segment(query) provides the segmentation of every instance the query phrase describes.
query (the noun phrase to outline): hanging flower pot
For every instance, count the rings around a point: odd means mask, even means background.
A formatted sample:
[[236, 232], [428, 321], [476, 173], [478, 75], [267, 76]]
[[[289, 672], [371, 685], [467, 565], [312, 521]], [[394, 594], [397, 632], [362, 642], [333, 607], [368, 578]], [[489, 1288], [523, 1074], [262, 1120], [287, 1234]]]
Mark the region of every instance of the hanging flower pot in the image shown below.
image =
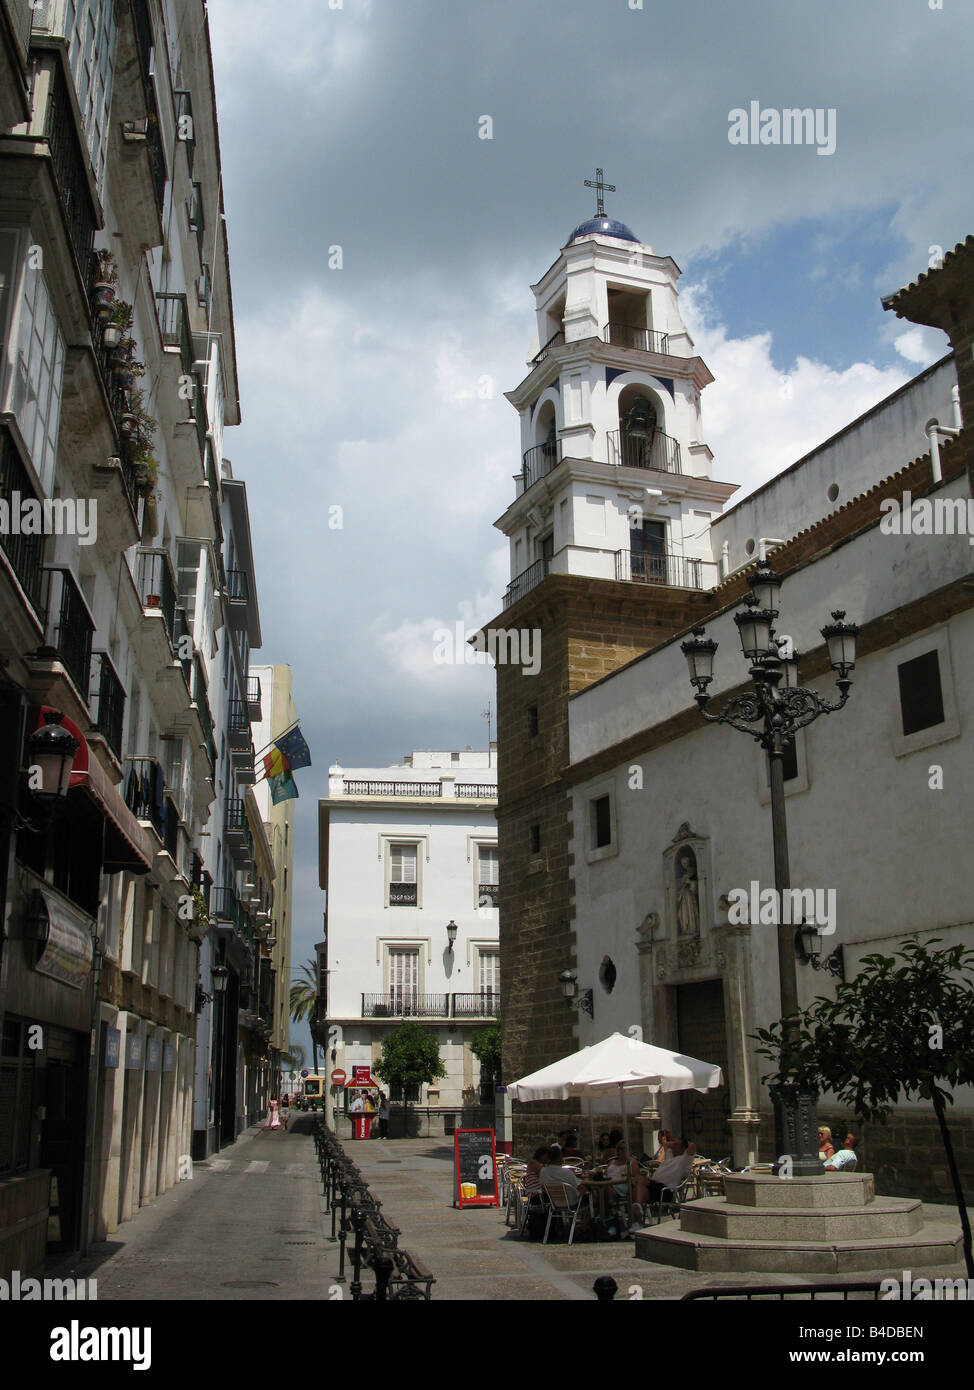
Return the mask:
[[117, 348], [121, 339], [121, 328], [114, 324], [109, 324], [104, 327], [102, 338], [102, 343], [104, 348], [110, 350]]
[[135, 374], [131, 367], [126, 363], [116, 363], [114, 367], [115, 376], [119, 386], [122, 390], [128, 392], [134, 389], [136, 379]]
[[122, 435], [127, 439], [134, 438], [137, 430], [138, 421], [136, 416], [130, 412], [123, 412], [119, 418], [119, 428]]
[[109, 318], [115, 299], [115, 287], [105, 280], [97, 280], [93, 287], [93, 307], [96, 315], [102, 322]]

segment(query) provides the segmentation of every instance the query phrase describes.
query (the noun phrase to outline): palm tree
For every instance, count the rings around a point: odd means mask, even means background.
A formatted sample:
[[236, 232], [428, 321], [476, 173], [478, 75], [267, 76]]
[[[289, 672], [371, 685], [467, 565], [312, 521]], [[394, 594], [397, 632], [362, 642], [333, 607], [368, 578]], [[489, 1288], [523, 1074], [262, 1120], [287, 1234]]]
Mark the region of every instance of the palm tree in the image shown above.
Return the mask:
[[304, 963], [299, 970], [300, 978], [293, 980], [290, 986], [289, 1004], [291, 1018], [297, 1022], [308, 1021], [312, 1041], [313, 1071], [317, 1074], [317, 1032], [318, 978], [316, 962], [312, 960]]

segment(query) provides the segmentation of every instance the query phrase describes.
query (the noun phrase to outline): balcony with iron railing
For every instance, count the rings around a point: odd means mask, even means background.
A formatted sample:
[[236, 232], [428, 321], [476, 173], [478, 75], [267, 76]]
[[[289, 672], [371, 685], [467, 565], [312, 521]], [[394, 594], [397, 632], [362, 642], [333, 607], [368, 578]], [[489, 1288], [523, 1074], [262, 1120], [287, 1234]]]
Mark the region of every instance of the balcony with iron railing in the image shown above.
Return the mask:
[[511, 581], [505, 594], [504, 603], [504, 609], [512, 606], [547, 578], [549, 571], [549, 562], [548, 558], [541, 558]]
[[194, 353], [186, 296], [180, 293], [156, 293], [157, 315], [164, 349], [179, 351], [183, 373], [188, 375], [193, 371]]
[[551, 472], [562, 460], [563, 456], [561, 440], [552, 440], [530, 448], [524, 453], [522, 462], [524, 486], [525, 491], [534, 483]]
[[204, 258], [204, 246], [205, 224], [202, 184], [198, 182], [193, 182], [193, 195], [189, 213], [189, 229], [194, 232], [196, 236], [198, 253], [201, 266]]
[[482, 1019], [497, 1018], [500, 1008], [500, 993], [493, 991], [483, 991], [475, 993], [458, 993], [451, 996], [451, 1017], [458, 1019]]
[[216, 925], [230, 926], [235, 930], [253, 947], [254, 943], [254, 932], [247, 913], [232, 889], [226, 887], [212, 888], [210, 896], [211, 902], [209, 916]]
[[137, 554], [136, 586], [144, 609], [161, 611], [170, 644], [174, 641], [177, 592], [170, 558], [167, 551], [160, 549], [140, 549]]
[[180, 865], [179, 849], [179, 816], [177, 808], [171, 797], [166, 796], [164, 802], [163, 831], [163, 841], [166, 849], [174, 863], [178, 866]]
[[608, 433], [608, 461], [611, 465], [677, 474], [682, 473], [680, 444], [677, 440], [656, 428], [647, 439], [627, 434], [621, 428]]
[[553, 334], [531, 361], [531, 366], [537, 366], [544, 362], [554, 348], [561, 346], [565, 343], [565, 336], [564, 331], [560, 329]]
[[41, 90], [42, 75], [48, 74], [47, 104], [41, 133], [50, 148], [51, 161], [69, 237], [81, 283], [85, 283], [98, 217], [91, 190], [88, 153], [79, 131], [64, 65], [67, 57], [55, 49], [34, 53], [31, 85], [35, 93]]
[[238, 698], [228, 701], [228, 734], [231, 747], [245, 747], [251, 738], [250, 721], [247, 702]]
[[253, 723], [259, 722], [262, 717], [262, 690], [260, 678], [256, 676], [247, 676], [247, 702], [249, 719]]
[[226, 588], [231, 605], [245, 605], [249, 602], [250, 592], [249, 579], [246, 571], [235, 569], [231, 569], [226, 572], [227, 583]]
[[138, 757], [126, 758], [127, 772], [125, 795], [125, 802], [136, 818], [153, 826], [160, 840], [165, 841], [165, 805], [163, 769], [154, 759]]
[[489, 905], [495, 907], [499, 906], [499, 885], [495, 883], [483, 883], [478, 885], [478, 906], [484, 906]]
[[719, 581], [719, 567], [715, 562], [667, 554], [659, 555], [620, 549], [616, 554], [616, 580], [655, 584], [669, 587], [699, 590], [714, 588]]
[[122, 737], [124, 720], [125, 692], [117, 673], [107, 653], [96, 651], [93, 655], [93, 693], [89, 702], [92, 712], [92, 723], [94, 730], [101, 734], [117, 759], [122, 760]]
[[193, 674], [192, 697], [198, 713], [203, 730], [205, 746], [212, 765], [216, 765], [216, 753], [213, 729], [213, 721], [208, 696], [202, 661], [198, 653], [194, 653], [193, 662]]
[[157, 211], [161, 218], [163, 212], [167, 175], [153, 75], [154, 63], [154, 42], [148, 0], [131, 0], [142, 81], [141, 86], [146, 113], [145, 119], [122, 122], [123, 141], [145, 145]]
[[459, 799], [486, 799], [497, 800], [497, 783], [492, 783], [456, 783], [455, 788], [455, 796]]
[[[43, 599], [43, 558], [45, 538], [42, 534], [26, 533], [9, 525], [0, 529], [0, 547], [17, 580], [35, 611], [40, 615]], [[26, 502], [36, 503], [40, 502], [23, 464], [8, 423], [0, 419], [0, 503], [4, 504], [9, 517]]]
[[45, 580], [44, 605], [47, 617], [45, 644], [48, 649], [54, 651], [80, 694], [86, 702], [89, 695], [93, 636], [95, 631], [95, 624], [81, 589], [72, 572], [67, 567], [53, 566], [44, 568]]
[[418, 1017], [449, 1018], [449, 994], [423, 994], [409, 990], [381, 993], [362, 993], [362, 1018], [413, 1018]]
[[604, 329], [604, 341], [609, 345], [661, 355], [668, 355], [669, 351], [667, 334], [626, 324], [609, 322]]
[[174, 611], [174, 622], [172, 640], [174, 654], [181, 666], [188, 691], [192, 690], [193, 656], [193, 646], [192, 631], [185, 608], [177, 604]]

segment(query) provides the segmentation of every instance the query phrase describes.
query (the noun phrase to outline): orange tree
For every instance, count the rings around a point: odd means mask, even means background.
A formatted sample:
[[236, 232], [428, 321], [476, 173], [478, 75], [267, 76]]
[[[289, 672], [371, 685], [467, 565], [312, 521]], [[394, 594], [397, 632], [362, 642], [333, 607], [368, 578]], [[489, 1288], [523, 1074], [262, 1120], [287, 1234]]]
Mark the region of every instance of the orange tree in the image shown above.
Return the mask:
[[873, 954], [864, 957], [857, 977], [839, 986], [834, 999], [819, 997], [802, 1013], [799, 1040], [789, 1059], [789, 1078], [781, 1075], [782, 1040], [781, 1023], [757, 1031], [758, 1053], [772, 1059], [780, 1069], [769, 1078], [773, 1085], [788, 1080], [818, 1091], [831, 1091], [860, 1117], [884, 1123], [899, 1097], [930, 1101], [936, 1115], [961, 1224], [968, 1278], [974, 1278], [970, 1219], [947, 1116], [955, 1087], [974, 1084], [974, 951], [960, 945], [940, 950], [938, 938], [923, 944], [914, 938], [892, 956]]

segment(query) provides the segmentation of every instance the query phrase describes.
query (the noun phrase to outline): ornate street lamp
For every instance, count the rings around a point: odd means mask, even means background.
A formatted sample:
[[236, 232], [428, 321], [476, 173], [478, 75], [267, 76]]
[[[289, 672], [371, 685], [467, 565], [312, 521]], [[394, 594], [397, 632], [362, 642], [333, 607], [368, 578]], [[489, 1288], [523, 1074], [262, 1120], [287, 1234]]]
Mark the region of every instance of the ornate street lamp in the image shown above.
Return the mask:
[[446, 930], [448, 938], [448, 951], [452, 956], [454, 947], [458, 932], [458, 925], [452, 920], [446, 925]]
[[47, 814], [51, 814], [55, 806], [66, 797], [69, 787], [72, 767], [80, 742], [62, 725], [63, 713], [48, 709], [44, 714], [45, 724], [28, 737], [26, 744], [29, 766], [40, 770], [40, 785], [32, 786], [31, 793]]
[[[798, 684], [798, 657], [786, 639], [776, 639], [774, 631], [782, 580], [764, 560], [749, 578], [751, 594], [735, 617], [754, 690], [732, 698], [718, 715], [707, 712], [716, 643], [706, 637], [698, 626], [682, 645], [696, 702], [705, 721], [726, 724], [756, 739], [769, 757], [775, 885], [780, 906], [790, 885], [783, 763], [785, 747], [793, 742], [798, 729], [810, 724], [821, 715], [841, 709], [849, 698], [858, 626], [845, 622], [845, 611], [832, 612], [833, 622], [822, 629], [840, 697], [834, 702]], [[815, 968], [841, 973], [841, 952], [834, 952], [825, 965], [820, 964], [821, 934], [816, 927], [787, 925], [778, 914], [778, 961], [783, 1037], [781, 1071], [786, 1078], [790, 1072], [790, 1058], [799, 1033], [796, 955]], [[792, 1082], [772, 1088], [778, 1156], [791, 1155], [794, 1176], [821, 1174], [817, 1142], [816, 1093], [799, 1091]]]
[[594, 1017], [594, 993], [592, 989], [584, 990], [579, 995], [577, 977], [572, 971], [566, 970], [559, 975], [559, 983], [564, 997], [570, 1008], [574, 1007], [585, 1013], [590, 1017]]

